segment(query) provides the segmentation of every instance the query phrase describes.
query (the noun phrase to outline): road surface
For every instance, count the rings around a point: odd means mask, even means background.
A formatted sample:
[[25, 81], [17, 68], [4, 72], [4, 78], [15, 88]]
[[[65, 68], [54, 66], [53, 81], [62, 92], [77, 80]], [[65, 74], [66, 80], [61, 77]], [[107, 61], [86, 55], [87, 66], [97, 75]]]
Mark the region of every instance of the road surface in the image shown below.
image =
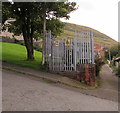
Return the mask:
[[26, 76], [26, 75], [10, 71], [5, 70], [4, 69], [2, 74], [3, 76], [3, 95], [2, 99], [3, 105], [3, 111], [118, 111], [118, 104], [119, 103], [108, 100], [97, 98], [93, 96], [83, 94], [79, 92], [75, 91], [74, 91], [71, 89], [67, 89], [63, 87], [59, 87], [59, 86], [53, 83], [48, 83], [44, 81], [37, 78], [31, 77]]

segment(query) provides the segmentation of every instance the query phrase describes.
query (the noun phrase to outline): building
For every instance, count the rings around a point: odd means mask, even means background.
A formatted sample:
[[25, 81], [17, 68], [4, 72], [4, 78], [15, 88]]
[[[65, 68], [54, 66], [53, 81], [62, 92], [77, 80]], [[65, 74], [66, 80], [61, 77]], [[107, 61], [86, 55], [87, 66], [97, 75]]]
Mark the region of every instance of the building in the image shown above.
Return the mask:
[[94, 50], [95, 56], [104, 57], [105, 57], [105, 52], [107, 49], [108, 48], [102, 45], [96, 44], [95, 42], [94, 46]]

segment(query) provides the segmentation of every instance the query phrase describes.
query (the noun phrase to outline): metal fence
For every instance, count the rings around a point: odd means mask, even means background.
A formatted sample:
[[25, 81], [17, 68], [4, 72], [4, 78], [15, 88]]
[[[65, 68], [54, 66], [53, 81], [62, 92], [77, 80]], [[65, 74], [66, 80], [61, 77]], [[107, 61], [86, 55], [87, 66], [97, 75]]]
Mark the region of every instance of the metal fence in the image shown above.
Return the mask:
[[83, 32], [76, 31], [75, 33], [75, 37], [72, 38], [74, 39], [60, 39], [52, 38], [51, 32], [50, 31], [46, 33], [46, 50], [45, 54], [46, 58], [46, 62], [48, 62], [49, 66], [49, 70], [52, 71], [76, 71], [76, 65], [79, 64], [94, 64], [94, 48], [93, 33], [89, 31]]

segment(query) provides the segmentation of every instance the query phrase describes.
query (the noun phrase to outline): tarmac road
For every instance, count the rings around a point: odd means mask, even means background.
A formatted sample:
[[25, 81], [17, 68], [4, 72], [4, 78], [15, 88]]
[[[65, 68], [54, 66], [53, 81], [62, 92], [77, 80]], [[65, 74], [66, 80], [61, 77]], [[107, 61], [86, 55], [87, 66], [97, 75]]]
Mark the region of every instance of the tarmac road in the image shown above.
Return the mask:
[[79, 92], [73, 90], [69, 88], [69, 89], [63, 88], [65, 87], [60, 87], [52, 83], [48, 83], [42, 80], [38, 80], [37, 78], [25, 76], [26, 75], [22, 74], [6, 70], [3, 70], [2, 76], [3, 80], [2, 99], [2, 110], [5, 111], [118, 111], [118, 103], [116, 102], [104, 99], [102, 99], [92, 96], [83, 94]]

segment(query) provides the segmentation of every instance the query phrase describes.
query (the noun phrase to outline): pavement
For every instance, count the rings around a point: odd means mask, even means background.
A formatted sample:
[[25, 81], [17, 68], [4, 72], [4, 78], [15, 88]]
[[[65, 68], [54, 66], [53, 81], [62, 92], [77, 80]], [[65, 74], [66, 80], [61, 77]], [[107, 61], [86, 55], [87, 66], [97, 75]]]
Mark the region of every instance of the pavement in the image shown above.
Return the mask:
[[95, 111], [118, 111], [118, 104], [119, 103], [104, 99], [103, 99], [88, 95], [83, 94], [77, 91], [74, 91], [73, 88], [66, 89], [68, 88], [64, 87], [60, 87], [59, 88], [60, 84], [48, 83], [41, 79], [31, 76], [27, 76], [24, 74], [8, 70], [4, 70], [3, 68], [2, 74], [3, 72], [2, 81], [2, 110], [5, 111], [51, 111], [51, 113], [52, 113], [52, 111]]
[[55, 83], [64, 84], [68, 86], [73, 86], [69, 88], [71, 88], [75, 87], [74, 88], [73, 90], [77, 90], [77, 91], [87, 95], [89, 95], [103, 99], [105, 99], [113, 101], [118, 102], [118, 93], [119, 95], [118, 86], [118, 76], [117, 78], [113, 72], [112, 74], [112, 72], [108, 65], [106, 63], [102, 68], [102, 69], [100, 73], [100, 87], [99, 87], [95, 89], [95, 88], [91, 90], [92, 89], [87, 89], [86, 91], [86, 85], [82, 84], [78, 81], [71, 79], [67, 77], [62, 76], [58, 74], [53, 74], [32, 69], [24, 67], [21, 67], [16, 65], [10, 64], [3, 62], [2, 68], [6, 70], [9, 70], [24, 74], [29, 76], [33, 76], [34, 77], [43, 79], [47, 81]]
[[50, 81], [56, 83], [61, 83], [69, 86], [76, 87], [83, 89], [85, 89], [90, 88], [88, 86], [81, 83], [80, 82], [73, 79], [71, 79], [67, 77], [57, 74], [50, 73], [42, 71], [36, 70], [30, 68], [22, 67], [17, 65], [11, 64], [4, 62], [2, 64], [2, 68], [4, 69], [13, 71], [25, 74], [31, 76], [33, 76], [39, 78], [44, 79], [48, 81]]

